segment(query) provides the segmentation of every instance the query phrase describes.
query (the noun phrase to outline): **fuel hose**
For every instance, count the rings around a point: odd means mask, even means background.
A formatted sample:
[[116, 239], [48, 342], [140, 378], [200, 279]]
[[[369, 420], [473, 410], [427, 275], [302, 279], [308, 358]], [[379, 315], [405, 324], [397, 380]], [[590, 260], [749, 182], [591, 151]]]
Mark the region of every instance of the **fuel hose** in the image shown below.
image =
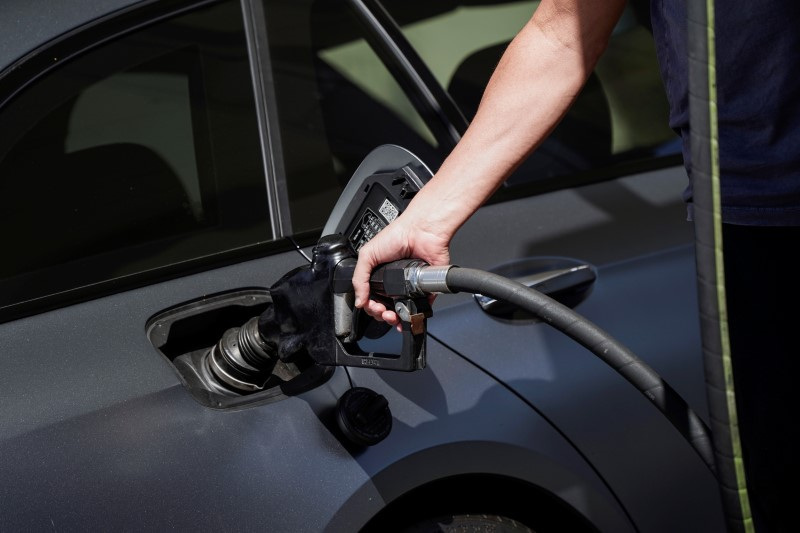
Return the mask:
[[714, 0], [687, 2], [689, 50], [689, 95], [691, 158], [697, 276], [706, 385], [717, 472], [725, 518], [729, 532], [755, 532], [747, 489], [736, 407], [727, 318], [722, 236], [718, 124], [717, 111], [714, 11]]
[[439, 271], [438, 280], [430, 281], [430, 287], [424, 287], [433, 276], [422, 276], [420, 282], [424, 289], [440, 292], [460, 292], [477, 293], [510, 303], [524, 309], [585, 347], [616, 371], [641, 392], [660, 410], [691, 446], [711, 471], [715, 473], [714, 455], [708, 427], [675, 390], [670, 387], [655, 371], [623, 345], [603, 330], [568, 307], [537, 291], [520, 283], [493, 273], [475, 269], [451, 266]]

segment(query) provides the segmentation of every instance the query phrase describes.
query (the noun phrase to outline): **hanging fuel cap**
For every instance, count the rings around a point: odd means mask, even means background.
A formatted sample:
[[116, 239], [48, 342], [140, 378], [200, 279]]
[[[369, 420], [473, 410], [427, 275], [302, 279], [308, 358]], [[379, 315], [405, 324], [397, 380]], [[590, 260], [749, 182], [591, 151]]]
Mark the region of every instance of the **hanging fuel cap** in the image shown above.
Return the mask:
[[356, 387], [350, 389], [342, 395], [337, 404], [337, 421], [340, 428], [347, 439], [360, 446], [372, 446], [380, 442], [388, 436], [392, 427], [392, 417], [388, 402], [385, 397], [368, 388]]

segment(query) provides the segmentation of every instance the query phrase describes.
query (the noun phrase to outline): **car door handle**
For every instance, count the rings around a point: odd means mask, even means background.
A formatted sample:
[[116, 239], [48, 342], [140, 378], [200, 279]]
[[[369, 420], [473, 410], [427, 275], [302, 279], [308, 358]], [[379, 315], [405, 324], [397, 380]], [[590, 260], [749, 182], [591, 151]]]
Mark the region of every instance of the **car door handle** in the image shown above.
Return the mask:
[[[512, 277], [516, 281], [537, 290], [566, 305], [573, 307], [587, 297], [597, 276], [594, 268], [587, 264], [577, 264], [534, 273], [525, 275]], [[512, 318], [515, 312], [522, 312], [512, 304], [479, 294], [474, 295], [476, 301], [483, 311], [491, 315]]]

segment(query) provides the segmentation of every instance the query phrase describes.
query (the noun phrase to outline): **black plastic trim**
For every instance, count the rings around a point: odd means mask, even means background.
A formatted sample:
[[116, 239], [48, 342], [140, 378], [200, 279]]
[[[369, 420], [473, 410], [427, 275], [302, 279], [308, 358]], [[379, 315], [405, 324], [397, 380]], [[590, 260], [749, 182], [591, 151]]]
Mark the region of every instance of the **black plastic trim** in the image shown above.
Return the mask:
[[273, 235], [276, 239], [291, 233], [292, 226], [290, 205], [286, 175], [284, 167], [279, 124], [274, 111], [277, 107], [275, 92], [271, 71], [271, 61], [268, 42], [263, 0], [241, 0], [244, 28], [245, 28], [255, 100], [268, 198]]
[[387, 66], [397, 78], [420, 113], [425, 118], [441, 147], [452, 149], [459, 141], [468, 124], [467, 120], [447, 93], [438, 83], [433, 75], [402, 33], [397, 25], [382, 5], [374, 0], [350, 0], [353, 11], [359, 20], [368, 30], [367, 35], [370, 44], [378, 49]]

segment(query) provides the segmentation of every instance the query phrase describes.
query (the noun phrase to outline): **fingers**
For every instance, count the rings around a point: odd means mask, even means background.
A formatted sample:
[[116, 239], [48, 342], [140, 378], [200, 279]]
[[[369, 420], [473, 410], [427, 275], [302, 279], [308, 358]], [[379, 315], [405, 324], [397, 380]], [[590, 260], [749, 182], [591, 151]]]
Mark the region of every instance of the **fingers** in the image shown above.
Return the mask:
[[391, 325], [397, 325], [400, 321], [393, 309], [387, 309], [383, 303], [370, 300], [370, 288], [369, 281], [372, 270], [378, 265], [406, 257], [415, 257], [434, 265], [449, 264], [449, 234], [443, 232], [422, 230], [415, 225], [413, 219], [405, 218], [408, 213], [404, 213], [380, 232], [359, 250], [358, 258], [352, 281], [355, 295], [355, 305], [377, 320], [386, 322]]
[[384, 321], [394, 326], [399, 320], [393, 310], [388, 310], [384, 304], [369, 298], [370, 289], [369, 280], [371, 272], [376, 265], [380, 264], [380, 260], [374, 251], [374, 247], [369, 243], [360, 250], [356, 267], [353, 274], [353, 284], [355, 295], [355, 306], [361, 308], [369, 315], [375, 319], [380, 321]]
[[393, 311], [387, 310], [381, 314], [381, 319], [388, 324], [397, 327], [398, 331], [402, 331], [401, 321], [398, 315]]
[[380, 232], [371, 240], [359, 250], [358, 259], [353, 276], [353, 284], [355, 295], [355, 305], [377, 320], [386, 322], [392, 325], [396, 325], [399, 321], [393, 309], [387, 309], [383, 303], [370, 300], [370, 292], [369, 279], [372, 271], [377, 265], [404, 257], [408, 252], [398, 223], [399, 218]]
[[390, 325], [396, 325], [400, 323], [399, 317], [397, 315], [393, 310], [388, 309], [383, 303], [373, 300], [368, 300], [362, 309], [369, 315], [377, 320], [386, 322]]
[[369, 283], [370, 274], [374, 267], [378, 264], [371, 250], [369, 243], [361, 249], [353, 275], [352, 281], [355, 294], [355, 307], [362, 308], [372, 316], [375, 311], [368, 304], [370, 303], [382, 306], [382, 304], [369, 301], [369, 294], [370, 290]]

